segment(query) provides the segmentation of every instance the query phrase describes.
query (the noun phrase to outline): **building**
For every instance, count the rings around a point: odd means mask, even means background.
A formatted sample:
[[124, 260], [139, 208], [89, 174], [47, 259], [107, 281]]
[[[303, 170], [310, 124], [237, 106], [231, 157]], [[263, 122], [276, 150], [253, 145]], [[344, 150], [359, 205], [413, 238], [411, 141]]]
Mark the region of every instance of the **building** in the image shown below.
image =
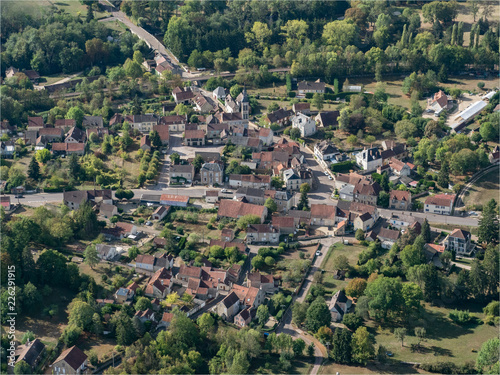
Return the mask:
[[157, 132], [161, 140], [163, 146], [167, 147], [169, 146], [170, 136], [170, 126], [168, 125], [155, 125], [152, 130]]
[[28, 125], [27, 130], [34, 130], [38, 131], [43, 128], [45, 127], [45, 125], [42, 117], [38, 116], [36, 117], [28, 117]]
[[381, 243], [382, 248], [387, 249], [389, 249], [396, 243], [400, 236], [400, 234], [399, 230], [394, 230], [386, 228], [381, 228], [377, 236]]
[[183, 165], [171, 165], [169, 173], [170, 179], [170, 183], [175, 182], [185, 182], [190, 183], [193, 181], [195, 174], [195, 170], [193, 164], [187, 164]]
[[11, 207], [11, 197], [7, 195], [3, 195], [1, 196], [0, 197], [0, 204], [4, 209], [6, 212], [10, 211]]
[[153, 130], [153, 127], [158, 124], [159, 118], [154, 114], [142, 114], [140, 115], [135, 115], [131, 116], [130, 123], [131, 128], [136, 129], [143, 133], [148, 133]]
[[225, 88], [220, 86], [213, 91], [212, 95], [214, 99], [224, 101], [226, 96]]
[[411, 169], [409, 165], [393, 157], [389, 160], [390, 161], [388, 165], [392, 173], [397, 176], [400, 177], [406, 176], [406, 177], [410, 176], [411, 172]]
[[195, 95], [191, 90], [192, 89], [186, 88], [182, 89], [178, 87], [176, 87], [172, 92], [173, 97], [176, 104], [180, 104], [180, 103], [188, 105], [191, 104], [192, 100], [194, 99]]
[[273, 275], [265, 275], [258, 272], [248, 272], [247, 277], [247, 287], [254, 287], [263, 290], [267, 294], [274, 294], [278, 289], [278, 282]]
[[370, 213], [366, 212], [354, 218], [354, 229], [356, 230], [360, 229], [366, 232], [372, 228], [375, 222], [374, 218], [373, 217]]
[[[235, 247], [240, 253], [245, 254], [247, 253], [247, 247], [245, 243], [243, 242], [228, 242], [224, 240], [219, 240], [211, 239], [209, 245], [210, 249], [213, 246], [219, 246], [223, 249], [225, 250], [226, 248]], [[221, 234], [221, 238], [223, 237]]]
[[59, 141], [63, 138], [63, 130], [60, 128], [43, 128], [39, 130], [38, 131], [38, 135], [41, 137], [45, 137], [45, 138], [48, 142], [52, 142]]
[[87, 202], [112, 205], [113, 203], [112, 194], [113, 194], [111, 189], [95, 190], [87, 190], [67, 191], [63, 192], [63, 203], [68, 207], [73, 210], [77, 209], [83, 204]]
[[51, 366], [53, 370], [53, 374], [59, 375], [66, 374], [90, 374], [91, 372], [87, 365], [87, 355], [81, 350], [77, 346], [72, 346], [61, 353], [61, 355], [55, 360]]
[[389, 204], [389, 208], [393, 209], [410, 210], [411, 208], [411, 192], [409, 191], [391, 190], [390, 193]]
[[216, 305], [216, 311], [217, 315], [221, 316], [225, 320], [232, 320], [235, 315], [239, 312], [240, 308], [240, 300], [235, 292], [231, 292], [220, 302]]
[[184, 132], [186, 123], [188, 122], [186, 116], [175, 115], [172, 115], [168, 116], [163, 116], [160, 118], [159, 125], [167, 125], [169, 129], [170, 132]]
[[306, 115], [310, 115], [310, 103], [306, 102], [307, 103], [301, 102], [297, 103], [294, 103], [292, 107], [293, 112], [296, 114], [299, 112], [300, 112]]
[[219, 205], [218, 217], [227, 217], [235, 219], [248, 215], [254, 215], [259, 217], [262, 224], [265, 220], [268, 212], [267, 207], [241, 202], [226, 199], [222, 199]]
[[293, 196], [291, 192], [287, 190], [283, 191], [279, 190], [265, 190], [264, 195], [265, 199], [270, 198], [274, 200], [277, 205], [279, 212], [289, 211], [293, 205]]
[[229, 183], [230, 187], [234, 188], [241, 187], [248, 187], [264, 189], [270, 189], [271, 176], [267, 175], [254, 175], [234, 174], [229, 175]]
[[318, 78], [318, 80], [314, 82], [310, 82], [304, 81], [298, 83], [298, 95], [303, 96], [308, 93], [325, 93], [325, 86], [326, 86], [324, 82], [321, 82]]
[[18, 346], [15, 351], [15, 355], [16, 359], [15, 363], [22, 361], [26, 362], [34, 373], [36, 368], [42, 359], [45, 352], [45, 346], [41, 341], [37, 338], [32, 341], [28, 340], [25, 344]]
[[144, 291], [144, 295], [151, 298], [157, 298], [164, 299], [171, 291], [172, 280], [172, 276], [171, 272], [164, 267], [158, 269], [155, 273], [150, 279]]
[[170, 209], [170, 206], [160, 206], [153, 212], [152, 217], [152, 219], [155, 220], [162, 220], [168, 213]]
[[275, 244], [279, 243], [280, 232], [279, 229], [270, 224], [249, 224], [245, 230], [246, 232], [246, 241], [248, 244], [257, 243], [270, 243]]
[[207, 97], [200, 93], [200, 94], [196, 95], [193, 101], [195, 108], [195, 110], [201, 113], [207, 113], [212, 112], [217, 108], [217, 104], [213, 103], [211, 99]]
[[332, 321], [337, 322], [342, 322], [344, 315], [348, 312], [352, 305], [352, 302], [345, 294], [344, 290], [340, 290], [333, 296], [330, 302], [329, 307], [332, 317]]
[[103, 117], [101, 116], [90, 116], [86, 115], [83, 117], [82, 126], [85, 128], [102, 128], [103, 126]]
[[360, 93], [362, 90], [362, 86], [356, 85], [347, 85], [342, 88], [343, 93], [344, 92], [356, 92]]
[[210, 162], [208, 163], [204, 163], [200, 169], [200, 173], [201, 183], [207, 185], [211, 186], [218, 185], [223, 185], [224, 166], [222, 162]]
[[298, 112], [292, 119], [292, 128], [295, 128], [299, 129], [301, 133], [301, 137], [307, 137], [312, 135], [316, 133], [316, 124], [314, 120], [310, 117], [307, 116], [302, 113]]
[[64, 156], [74, 154], [81, 156], [84, 155], [85, 151], [85, 144], [83, 143], [53, 143], [51, 153], [55, 156]]
[[205, 193], [205, 199], [206, 203], [212, 203], [214, 204], [218, 202], [219, 200], [219, 191], [217, 190], [206, 190]]
[[64, 142], [67, 143], [85, 143], [86, 141], [86, 133], [82, 130], [76, 127], [73, 127], [66, 133]]
[[336, 215], [337, 207], [332, 205], [322, 204], [311, 204], [310, 217], [310, 224], [317, 226], [334, 226], [336, 223]]
[[114, 246], [112, 246], [104, 244], [97, 244], [96, 246], [97, 254], [99, 258], [99, 259], [104, 260], [110, 261], [111, 260], [118, 255], [117, 248]]
[[73, 119], [56, 119], [54, 125], [55, 128], [59, 128], [63, 130], [66, 133], [72, 128], [76, 126], [76, 121]]
[[372, 183], [360, 183], [355, 185], [353, 191], [353, 201], [375, 206], [377, 203], [378, 195], [382, 190], [380, 186], [377, 182]]
[[137, 233], [137, 227], [131, 223], [121, 222], [117, 222], [114, 227], [108, 228], [103, 228], [102, 232], [107, 240], [120, 240], [124, 238], [128, 238], [130, 236], [134, 237]]
[[240, 305], [245, 308], [256, 309], [264, 302], [265, 298], [265, 292], [259, 288], [251, 287], [247, 287], [235, 284], [234, 283], [232, 290], [238, 297], [240, 301]]
[[148, 134], [147, 134], [140, 138], [140, 149], [142, 149], [144, 151], [151, 151], [151, 143], [150, 138]]
[[205, 144], [205, 132], [202, 130], [187, 130], [186, 129], [184, 138], [186, 147], [187, 146], [204, 146]]
[[114, 205], [113, 204], [101, 203], [99, 206], [99, 214], [103, 216], [105, 218], [110, 218], [116, 215], [118, 215], [118, 208]]
[[452, 105], [452, 100], [451, 96], [447, 96], [441, 89], [431, 97], [427, 101], [427, 112], [433, 112], [437, 117], [444, 110], [448, 109]]
[[301, 185], [305, 183], [312, 185], [312, 173], [310, 170], [300, 169], [293, 169], [291, 168], [283, 171], [283, 179], [287, 190], [292, 191], [296, 191], [300, 190]]
[[434, 213], [435, 214], [447, 215], [451, 215], [453, 209], [453, 205], [456, 195], [450, 194], [435, 194], [437, 195], [430, 196], [426, 198], [424, 206], [424, 212]]
[[279, 109], [272, 112], [269, 112], [264, 119], [266, 123], [271, 124], [277, 124], [282, 127], [289, 125], [293, 111], [289, 110], [285, 108], [279, 108]]
[[273, 216], [272, 219], [272, 225], [280, 230], [280, 234], [291, 234], [295, 232], [296, 227], [294, 223], [294, 219], [293, 217], [285, 216]]
[[334, 159], [336, 155], [340, 154], [339, 150], [332, 143], [327, 140], [323, 140], [323, 141], [316, 143], [314, 147], [314, 154], [318, 159], [323, 160], [329, 160]]
[[164, 268], [168, 270], [173, 267], [173, 261], [174, 257], [165, 253], [160, 255], [156, 254], [154, 255], [144, 254], [140, 254], [136, 257], [135, 264], [136, 269], [141, 270], [147, 271], [154, 272], [158, 271]]
[[155, 320], [155, 315], [154, 311], [152, 309], [148, 308], [148, 309], [140, 311], [138, 311], [133, 315], [136, 317], [144, 324], [145, 323], [148, 321], [150, 321], [154, 322]]
[[330, 126], [334, 127], [338, 125], [338, 118], [341, 112], [337, 111], [328, 111], [326, 112], [321, 112], [315, 117], [315, 121], [316, 121], [318, 126], [325, 127], [330, 127]]
[[178, 195], [170, 194], [162, 194], [160, 198], [160, 204], [163, 205], [168, 206], [187, 207], [187, 206], [189, 202], [189, 196]]
[[130, 285], [125, 288], [121, 287], [116, 291], [114, 296], [117, 303], [123, 303], [134, 300], [133, 299], [135, 294], [135, 292], [139, 286], [134, 282], [133, 281]]
[[445, 244], [445, 248], [450, 251], [455, 252], [456, 255], [461, 256], [470, 256], [471, 253], [474, 247], [471, 243], [471, 233], [467, 231], [460, 229], [455, 229], [452, 233], [447, 236], [444, 242]]
[[164, 327], [162, 328], [167, 328], [169, 327], [171, 323], [173, 318], [174, 318], [174, 314], [169, 312], [164, 312], [161, 320], [158, 324], [158, 328]]
[[254, 319], [256, 315], [256, 311], [255, 309], [251, 309], [247, 307], [234, 317], [234, 324], [242, 328], [248, 326], [250, 322]]
[[230, 229], [226, 228], [221, 230], [221, 241], [228, 242], [232, 241], [234, 238], [235, 234], [233, 229]]
[[356, 154], [356, 161], [357, 165], [365, 171], [375, 171], [378, 167], [382, 165], [382, 158], [380, 152], [377, 147], [371, 147], [373, 148], [366, 149]]

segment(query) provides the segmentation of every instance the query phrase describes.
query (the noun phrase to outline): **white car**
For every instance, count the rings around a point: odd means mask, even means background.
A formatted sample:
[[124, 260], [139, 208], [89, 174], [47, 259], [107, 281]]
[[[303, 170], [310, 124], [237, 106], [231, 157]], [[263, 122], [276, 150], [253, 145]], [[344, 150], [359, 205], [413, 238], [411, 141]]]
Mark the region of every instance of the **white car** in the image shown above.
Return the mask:
[[321, 254], [321, 252], [320, 251], [316, 251], [316, 256], [320, 256]]
[[328, 171], [324, 171], [324, 173], [327, 177], [329, 175]]
[[330, 180], [333, 180], [332, 176], [328, 176], [329, 181]]

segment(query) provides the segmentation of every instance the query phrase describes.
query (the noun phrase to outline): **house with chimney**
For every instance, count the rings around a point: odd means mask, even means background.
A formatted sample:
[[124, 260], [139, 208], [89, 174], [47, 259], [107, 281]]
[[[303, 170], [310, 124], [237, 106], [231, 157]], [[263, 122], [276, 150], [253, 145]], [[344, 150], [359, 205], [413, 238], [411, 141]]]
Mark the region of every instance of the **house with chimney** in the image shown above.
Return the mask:
[[156, 272], [164, 268], [168, 270], [172, 269], [174, 260], [173, 256], [169, 254], [164, 253], [160, 255], [156, 254], [155, 255], [145, 254], [139, 254], [136, 258], [135, 262], [135, 266], [138, 271], [143, 271]]
[[470, 256], [475, 246], [471, 242], [471, 233], [467, 231], [460, 229], [455, 229], [452, 233], [447, 236], [444, 242], [446, 250], [453, 252], [459, 256]]
[[97, 190], [93, 190], [87, 190], [67, 191], [63, 192], [63, 202], [66, 206], [72, 210], [78, 209], [81, 205], [87, 202], [91, 202], [93, 204], [98, 204], [105, 203], [103, 204], [113, 205], [112, 193], [112, 189], [107, 189]]
[[26, 343], [18, 346], [15, 351], [15, 362], [16, 364], [22, 361], [29, 365], [34, 374], [35, 370], [43, 358], [46, 351], [45, 346], [40, 339], [37, 338], [31, 341], [28, 339]]
[[184, 134], [184, 144], [187, 146], [204, 146], [205, 144], [205, 131], [203, 130], [186, 130]]
[[138, 318], [140, 322], [144, 324], [145, 323], [148, 321], [154, 322], [155, 320], [155, 312], [151, 309], [149, 308], [145, 310], [140, 310], [135, 313], [134, 316]]
[[389, 204], [389, 208], [394, 209], [406, 210], [410, 210], [411, 208], [411, 192], [409, 191], [391, 190], [390, 193]]
[[193, 164], [184, 164], [182, 165], [171, 165], [169, 172], [170, 182], [184, 182], [191, 183], [195, 176], [195, 170]]
[[382, 190], [377, 181], [373, 183], [364, 184], [366, 183], [360, 183], [355, 185], [353, 191], [353, 201], [375, 206], [377, 203], [378, 195]]
[[251, 309], [248, 307], [240, 311], [234, 318], [234, 324], [242, 328], [247, 327], [254, 318], [255, 320], [256, 314], [256, 309]]
[[314, 154], [318, 159], [323, 160], [325, 161], [334, 159], [336, 155], [339, 155], [340, 153], [336, 146], [334, 146], [331, 142], [327, 140], [323, 140], [323, 141], [316, 143], [314, 147]]
[[382, 165], [382, 159], [380, 151], [377, 147], [370, 147], [372, 148], [365, 149], [356, 154], [356, 161], [357, 165], [365, 171], [375, 171], [378, 167]]
[[231, 291], [223, 300], [216, 305], [216, 313], [225, 320], [231, 321], [236, 314], [240, 311], [240, 300], [237, 294]]
[[164, 267], [157, 270], [154, 274], [149, 280], [144, 290], [144, 294], [146, 297], [163, 299], [171, 292], [172, 280], [172, 273]]
[[318, 79], [318, 80], [314, 82], [302, 81], [298, 83], [298, 95], [301, 96], [305, 96], [305, 94], [310, 93], [319, 93], [324, 94], [325, 92], [325, 87], [326, 87], [325, 83]]
[[218, 185], [222, 185], [223, 183], [224, 167], [224, 163], [215, 161], [212, 162], [204, 163], [200, 169], [200, 173], [201, 183], [205, 185], [213, 186]]
[[192, 90], [188, 88], [183, 88], [177, 87], [172, 91], [172, 95], [176, 104], [181, 104], [190, 105], [195, 97], [195, 95], [192, 91]]
[[432, 113], [436, 116], [440, 115], [442, 111], [449, 109], [452, 105], [452, 97], [447, 95], [441, 90], [440, 90], [431, 97], [427, 99], [427, 108], [426, 112]]
[[302, 168], [298, 169], [294, 168], [290, 168], [283, 171], [283, 179], [287, 190], [292, 191], [296, 191], [300, 190], [300, 186], [305, 183], [312, 185], [312, 179], [313, 175], [311, 170]]
[[293, 111], [289, 110], [285, 108], [279, 108], [279, 109], [272, 112], [270, 112], [264, 117], [264, 121], [269, 125], [273, 124], [277, 124], [281, 127], [287, 126], [290, 124], [291, 118], [293, 115]]
[[299, 111], [292, 119], [292, 128], [296, 128], [300, 130], [301, 136], [302, 137], [307, 137], [312, 135], [316, 133], [316, 124], [315, 120], [308, 116], [300, 112]]
[[371, 229], [374, 225], [375, 221], [373, 217], [370, 213], [366, 212], [354, 218], [354, 229], [356, 230], [360, 229], [366, 232]]
[[315, 119], [317, 126], [322, 127], [330, 127], [330, 126], [334, 127], [338, 126], [338, 118], [340, 114], [340, 112], [336, 110], [334, 111], [319, 112]]
[[391, 229], [385, 228], [381, 228], [377, 236], [381, 243], [382, 248], [387, 249], [389, 249], [396, 243], [400, 236], [400, 231], [398, 230]]
[[333, 205], [323, 204], [311, 204], [310, 217], [310, 224], [316, 226], [334, 226], [336, 223], [336, 217], [337, 207]]
[[106, 239], [111, 240], [120, 240], [124, 238], [128, 238], [130, 236], [135, 236], [137, 233], [137, 227], [131, 223], [121, 222], [117, 222], [114, 227], [106, 228], [102, 229], [101, 233], [104, 235]]
[[272, 219], [272, 225], [277, 228], [279, 229], [280, 234], [290, 234], [294, 233], [296, 228], [293, 217], [285, 216], [273, 216]]
[[85, 143], [86, 141], [86, 133], [82, 130], [78, 128], [76, 127], [77, 126], [73, 127], [66, 133], [64, 142], [67, 143]]
[[234, 174], [229, 175], [229, 184], [231, 188], [247, 187], [263, 189], [270, 189], [271, 176], [267, 175], [256, 175]]
[[118, 252], [116, 247], [111, 245], [101, 244], [97, 244], [96, 247], [97, 254], [99, 258], [99, 259], [103, 260], [110, 261], [118, 255]]
[[167, 125], [170, 132], [174, 132], [175, 133], [180, 132], [184, 132], [186, 123], [188, 122], [186, 116], [174, 115], [171, 115], [167, 116], [162, 116], [159, 121], [159, 125]]

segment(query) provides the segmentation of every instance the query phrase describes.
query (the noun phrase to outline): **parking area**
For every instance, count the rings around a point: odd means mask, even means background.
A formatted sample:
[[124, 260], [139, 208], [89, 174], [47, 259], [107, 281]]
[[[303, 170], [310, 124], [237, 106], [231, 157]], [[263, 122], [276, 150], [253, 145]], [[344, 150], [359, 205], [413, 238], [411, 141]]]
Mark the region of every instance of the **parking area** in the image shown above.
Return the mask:
[[175, 153], [179, 154], [181, 158], [194, 158], [196, 152], [214, 152], [221, 153], [222, 149], [223, 149], [224, 145], [217, 145], [215, 146], [209, 145], [198, 147], [182, 146], [182, 134], [171, 134], [170, 139], [170, 145], [169, 154]]

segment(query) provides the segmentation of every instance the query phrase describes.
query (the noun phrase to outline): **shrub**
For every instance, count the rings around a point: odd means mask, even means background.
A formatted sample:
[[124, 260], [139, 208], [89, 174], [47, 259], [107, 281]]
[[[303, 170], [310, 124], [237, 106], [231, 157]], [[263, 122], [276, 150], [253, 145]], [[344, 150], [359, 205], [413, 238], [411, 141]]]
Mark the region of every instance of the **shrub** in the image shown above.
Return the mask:
[[476, 319], [474, 315], [470, 314], [468, 310], [462, 311], [456, 310], [455, 308], [455, 310], [449, 313], [449, 318], [455, 322], [457, 324], [464, 325], [472, 322]]
[[282, 319], [283, 315], [283, 310], [281, 310], [276, 314], [276, 318], [278, 321]]
[[288, 97], [293, 98], [296, 96], [296, 93], [292, 91], [290, 91], [287, 93]]

